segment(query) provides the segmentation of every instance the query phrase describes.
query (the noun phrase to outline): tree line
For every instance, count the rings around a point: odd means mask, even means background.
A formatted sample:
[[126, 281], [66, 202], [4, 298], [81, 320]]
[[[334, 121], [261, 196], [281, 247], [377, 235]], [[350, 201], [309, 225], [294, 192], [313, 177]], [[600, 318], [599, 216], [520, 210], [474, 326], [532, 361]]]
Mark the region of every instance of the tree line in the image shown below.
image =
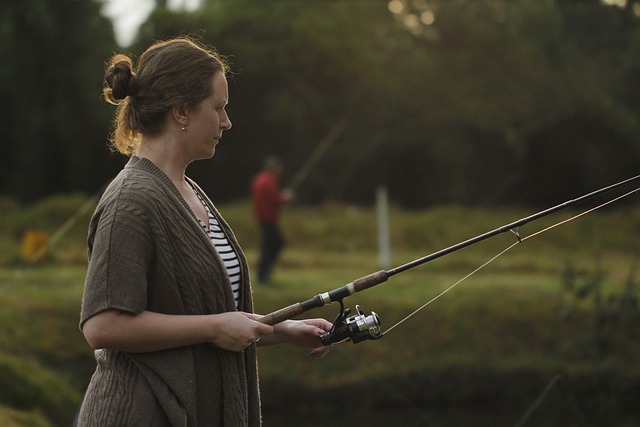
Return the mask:
[[109, 152], [106, 144], [114, 110], [100, 99], [105, 62], [115, 51], [138, 55], [154, 40], [188, 33], [217, 48], [231, 63], [229, 115], [235, 127], [227, 132], [213, 159], [192, 165], [188, 171], [218, 202], [247, 198], [250, 180], [268, 154], [280, 154], [286, 166], [285, 185], [305, 166], [321, 141], [340, 122], [346, 125], [297, 188], [297, 199], [304, 204], [330, 200], [369, 204], [379, 186], [386, 186], [393, 202], [409, 207], [422, 208], [438, 204], [491, 205], [512, 204], [543, 205], [569, 198], [635, 174], [640, 153], [640, 5], [630, 0], [622, 7], [595, 0], [481, 0], [477, 1], [347, 0], [308, 2], [285, 0], [207, 0], [194, 12], [171, 8], [159, 0], [131, 46], [121, 47], [115, 43], [112, 23], [101, 15], [99, 0], [9, 0], [0, 5], [0, 51], [7, 62], [0, 72], [3, 125], [0, 129], [0, 193], [27, 202], [56, 193], [73, 192], [96, 193], [116, 173], [127, 159]]

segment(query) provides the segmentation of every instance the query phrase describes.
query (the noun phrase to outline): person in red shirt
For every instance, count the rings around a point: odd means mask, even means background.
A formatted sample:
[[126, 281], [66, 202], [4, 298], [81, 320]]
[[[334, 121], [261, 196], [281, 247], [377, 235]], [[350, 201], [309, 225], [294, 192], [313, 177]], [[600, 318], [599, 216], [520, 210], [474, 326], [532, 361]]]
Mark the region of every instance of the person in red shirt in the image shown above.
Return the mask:
[[281, 206], [293, 196], [290, 190], [280, 190], [279, 179], [283, 171], [283, 165], [279, 158], [270, 155], [265, 160], [263, 169], [253, 179], [251, 187], [251, 193], [255, 217], [259, 225], [261, 235], [260, 256], [258, 270], [258, 279], [260, 283], [268, 283], [270, 278], [273, 267], [285, 245], [284, 237], [279, 225]]

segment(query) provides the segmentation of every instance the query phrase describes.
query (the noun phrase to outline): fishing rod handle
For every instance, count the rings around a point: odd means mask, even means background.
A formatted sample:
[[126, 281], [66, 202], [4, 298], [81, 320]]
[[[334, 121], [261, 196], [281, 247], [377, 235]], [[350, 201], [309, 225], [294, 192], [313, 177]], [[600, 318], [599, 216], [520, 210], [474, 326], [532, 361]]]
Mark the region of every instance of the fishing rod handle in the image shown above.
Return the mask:
[[352, 284], [353, 288], [353, 293], [359, 292], [384, 282], [388, 280], [389, 276], [389, 271], [381, 270], [355, 280], [354, 280]]
[[386, 281], [390, 274], [386, 271], [382, 270], [355, 280], [347, 285], [343, 286], [332, 291], [317, 295], [307, 301], [295, 303], [291, 305], [275, 311], [260, 318], [259, 322], [272, 326], [281, 322], [297, 316], [311, 309], [321, 307], [329, 303], [336, 301], [340, 301], [344, 298], [355, 293], [369, 288]]
[[279, 323], [297, 316], [304, 312], [301, 303], [296, 303], [286, 307], [282, 308], [264, 316], [259, 319], [259, 322], [272, 326]]

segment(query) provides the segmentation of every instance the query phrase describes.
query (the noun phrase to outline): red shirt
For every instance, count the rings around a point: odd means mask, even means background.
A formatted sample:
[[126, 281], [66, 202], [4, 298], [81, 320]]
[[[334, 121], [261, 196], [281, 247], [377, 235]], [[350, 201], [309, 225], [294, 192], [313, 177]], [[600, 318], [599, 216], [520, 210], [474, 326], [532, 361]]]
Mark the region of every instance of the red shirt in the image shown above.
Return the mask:
[[253, 180], [251, 188], [252, 198], [255, 215], [258, 221], [274, 223], [278, 221], [281, 206], [284, 200], [280, 192], [278, 177], [271, 171], [262, 171]]

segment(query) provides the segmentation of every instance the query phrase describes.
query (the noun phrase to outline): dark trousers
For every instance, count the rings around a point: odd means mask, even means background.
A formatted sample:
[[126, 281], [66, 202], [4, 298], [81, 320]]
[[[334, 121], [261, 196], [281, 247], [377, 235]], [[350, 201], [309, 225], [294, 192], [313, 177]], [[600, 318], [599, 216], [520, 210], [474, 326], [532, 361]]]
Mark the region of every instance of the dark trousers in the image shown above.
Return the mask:
[[271, 272], [280, 252], [284, 248], [285, 242], [278, 224], [261, 222], [260, 224], [261, 236], [261, 251], [259, 263], [258, 278], [260, 283], [268, 283]]

